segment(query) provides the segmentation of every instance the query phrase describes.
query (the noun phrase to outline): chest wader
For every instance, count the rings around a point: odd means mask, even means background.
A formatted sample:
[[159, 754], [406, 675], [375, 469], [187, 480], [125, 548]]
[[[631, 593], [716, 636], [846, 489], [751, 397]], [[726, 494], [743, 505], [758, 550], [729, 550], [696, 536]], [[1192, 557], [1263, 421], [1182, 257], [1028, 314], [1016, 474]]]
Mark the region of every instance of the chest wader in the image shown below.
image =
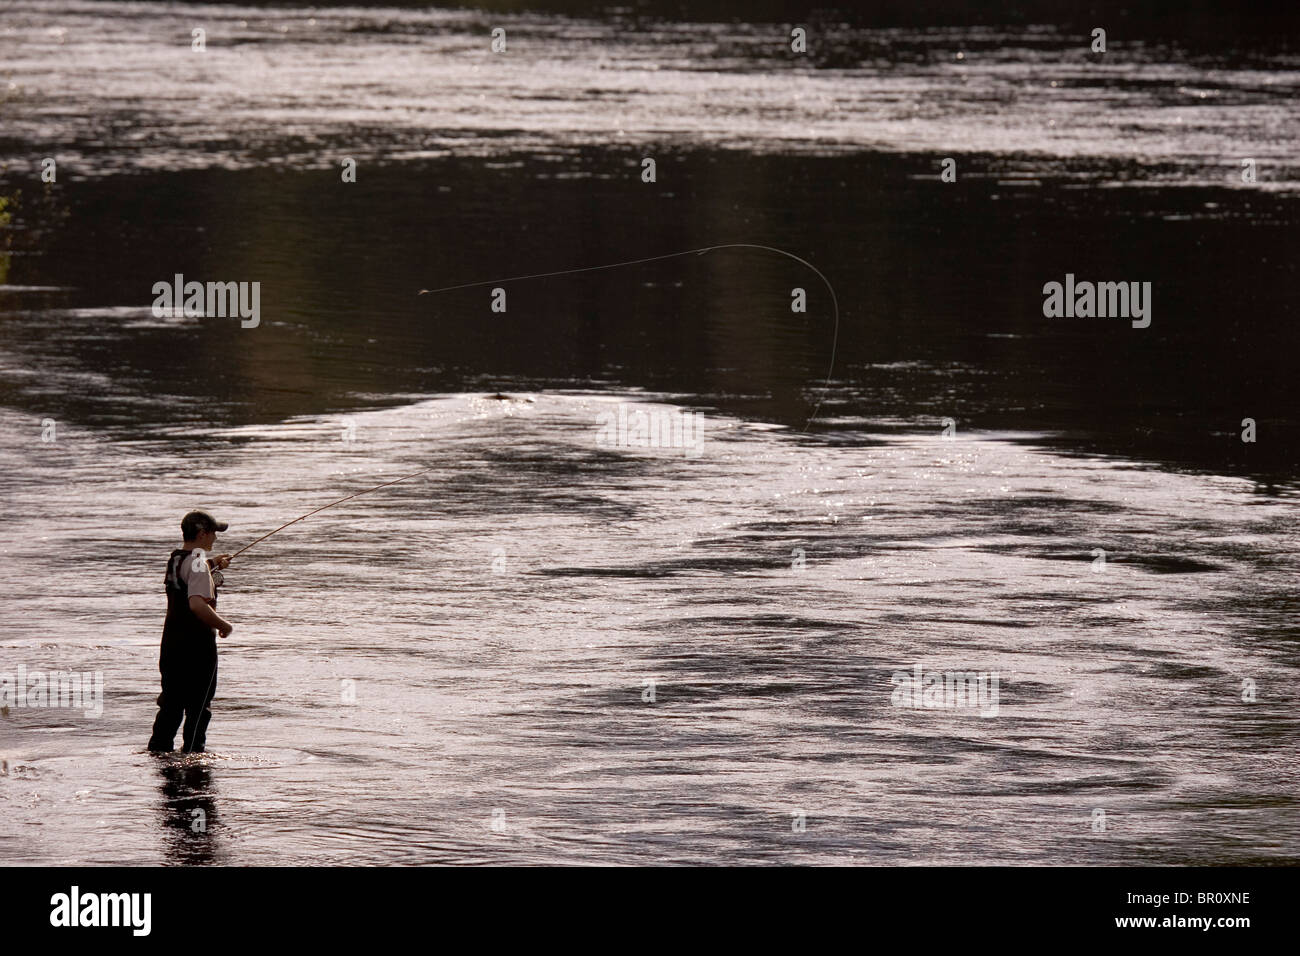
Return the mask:
[[[216, 632], [200, 620], [190, 608], [187, 587], [182, 572], [184, 562], [193, 560], [193, 551], [176, 549], [169, 559], [165, 581], [167, 611], [161, 644], [160, 663], [162, 691], [157, 700], [159, 708], [147, 749], [157, 752], [173, 752], [175, 735], [183, 719], [182, 752], [202, 752], [205, 748], [206, 730], [211, 717], [210, 705], [215, 693], [217, 669]], [[208, 604], [216, 608], [215, 596]]]

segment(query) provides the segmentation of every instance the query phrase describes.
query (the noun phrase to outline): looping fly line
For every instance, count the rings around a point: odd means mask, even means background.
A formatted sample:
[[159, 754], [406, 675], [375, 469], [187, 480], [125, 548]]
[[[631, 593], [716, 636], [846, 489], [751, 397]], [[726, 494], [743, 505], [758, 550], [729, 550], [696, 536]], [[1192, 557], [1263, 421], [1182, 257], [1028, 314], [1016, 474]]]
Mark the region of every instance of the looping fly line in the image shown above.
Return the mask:
[[[781, 249], [764, 245], [747, 243], [728, 243], [684, 251], [594, 266], [474, 282], [433, 289], [421, 289], [417, 295], [433, 294], [502, 283], [604, 270], [657, 261], [689, 255], [700, 255], [720, 249], [739, 248], [757, 249], [777, 253], [798, 262], [814, 272], [826, 286], [832, 300], [834, 323], [831, 355], [825, 388], [829, 389], [832, 375], [838, 336], [839, 317], [838, 302], [833, 287], [825, 275], [807, 260]], [[812, 413], [805, 424], [803, 431], [807, 432], [809, 426], [819, 410], [823, 400], [819, 397]]]
[[[435, 289], [422, 289], [418, 294], [431, 294], [500, 283], [602, 270], [695, 254], [700, 255], [719, 249], [736, 248], [758, 249], [777, 253], [797, 261], [811, 270], [821, 279], [830, 294], [833, 306], [834, 324], [830, 364], [826, 384], [829, 389], [833, 368], [838, 336], [839, 317], [838, 302], [831, 284], [824, 274], [809, 262], [787, 251], [764, 245], [744, 243], [730, 243], [650, 257], [588, 267], [468, 283]], [[284, 524], [235, 552], [230, 558], [237, 556], [262, 541], [296, 523], [343, 502], [372, 493], [400, 482], [432, 473], [435, 469], [426, 470], [400, 477], [338, 499]], [[820, 397], [804, 429], [805, 433], [823, 403]]]

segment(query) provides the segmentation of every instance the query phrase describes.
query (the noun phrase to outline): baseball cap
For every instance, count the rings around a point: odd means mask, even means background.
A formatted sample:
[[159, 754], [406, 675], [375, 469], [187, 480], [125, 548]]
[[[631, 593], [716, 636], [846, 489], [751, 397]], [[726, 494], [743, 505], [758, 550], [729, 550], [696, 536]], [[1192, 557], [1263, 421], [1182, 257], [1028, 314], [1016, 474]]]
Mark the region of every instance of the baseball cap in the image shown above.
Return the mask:
[[228, 523], [218, 522], [208, 513], [201, 511], [192, 511], [184, 516], [181, 522], [181, 529], [185, 540], [193, 540], [197, 534], [206, 531], [225, 532], [228, 527]]

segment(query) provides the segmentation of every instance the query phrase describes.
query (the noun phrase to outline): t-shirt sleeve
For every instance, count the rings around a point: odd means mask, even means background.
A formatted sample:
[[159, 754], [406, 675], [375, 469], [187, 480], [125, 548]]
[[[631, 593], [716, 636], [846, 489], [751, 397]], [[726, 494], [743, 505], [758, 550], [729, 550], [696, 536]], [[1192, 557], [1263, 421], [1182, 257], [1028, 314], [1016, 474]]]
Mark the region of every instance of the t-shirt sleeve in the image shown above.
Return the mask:
[[195, 556], [200, 553], [196, 550], [190, 557], [183, 561], [182, 576], [187, 586], [187, 597], [199, 596], [207, 600], [214, 599], [214, 588], [211, 574], [204, 559], [200, 559], [197, 563], [202, 570], [195, 570]]

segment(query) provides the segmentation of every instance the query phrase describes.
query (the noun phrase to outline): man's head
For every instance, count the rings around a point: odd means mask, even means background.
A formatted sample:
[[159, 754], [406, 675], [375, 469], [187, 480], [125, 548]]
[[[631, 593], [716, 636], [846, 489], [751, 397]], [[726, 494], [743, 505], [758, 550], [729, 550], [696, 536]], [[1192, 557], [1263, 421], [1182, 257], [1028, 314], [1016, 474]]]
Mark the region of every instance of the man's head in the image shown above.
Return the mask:
[[181, 523], [183, 538], [185, 544], [207, 551], [211, 550], [215, 544], [217, 532], [224, 532], [229, 526], [225, 523], [217, 522], [210, 514], [200, 511], [193, 511], [184, 516]]

